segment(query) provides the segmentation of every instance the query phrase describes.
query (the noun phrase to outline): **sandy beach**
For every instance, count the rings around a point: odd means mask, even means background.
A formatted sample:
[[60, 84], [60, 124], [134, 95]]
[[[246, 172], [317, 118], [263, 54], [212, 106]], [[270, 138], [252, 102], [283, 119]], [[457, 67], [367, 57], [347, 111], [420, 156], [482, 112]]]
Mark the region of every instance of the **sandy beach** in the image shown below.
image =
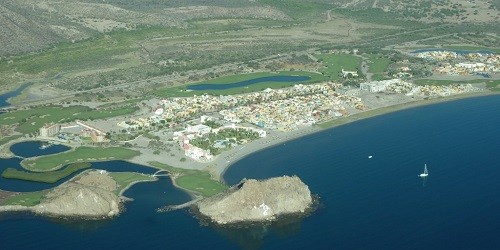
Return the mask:
[[[170, 165], [179, 168], [205, 170], [210, 171], [214, 178], [221, 181], [225, 171], [233, 164], [240, 159], [258, 151], [296, 139], [349, 123], [376, 116], [405, 109], [461, 99], [474, 97], [500, 94], [500, 92], [483, 91], [444, 97], [436, 97], [425, 99], [391, 95], [385, 96], [380, 100], [373, 95], [363, 97], [368, 101], [370, 109], [362, 111], [360, 110], [350, 110], [350, 115], [312, 126], [288, 132], [274, 131], [276, 130], [269, 131], [267, 136], [243, 145], [239, 145], [231, 150], [225, 151], [216, 156], [214, 160], [207, 162], [198, 162], [184, 156], [183, 152], [178, 147], [172, 147], [171, 155], [159, 154], [153, 154], [153, 150], [146, 147], [148, 142], [147, 138], [139, 138], [134, 142], [138, 143], [138, 148], [142, 153], [138, 156], [128, 160], [133, 163], [149, 166], [149, 162], [156, 161]], [[9, 149], [12, 144], [28, 140], [36, 140], [36, 138], [19, 138], [6, 144], [0, 146], [0, 157], [8, 158], [13, 156]], [[185, 157], [186, 161], [180, 161], [180, 159]]]
[[[205, 170], [209, 171], [215, 179], [224, 182], [223, 177], [225, 171], [239, 160], [251, 154], [273, 146], [285, 143], [292, 140], [356, 121], [401, 110], [444, 102], [474, 97], [500, 94], [499, 92], [483, 91], [444, 97], [434, 97], [426, 99], [422, 98], [413, 98], [404, 96], [390, 95], [384, 97], [385, 99], [380, 100], [373, 95], [369, 95], [362, 97], [370, 103], [372, 108], [363, 111], [352, 109], [349, 116], [339, 118], [312, 126], [292, 131], [284, 132], [273, 130], [268, 132], [267, 136], [245, 144], [236, 147], [228, 151], [224, 151], [209, 162], [201, 162], [195, 161], [185, 156], [179, 148], [173, 147], [172, 152], [175, 156], [162, 154], [158, 155], [154, 155], [153, 150], [145, 148], [147, 141], [139, 142], [139, 145], [143, 145], [140, 155], [129, 160], [131, 162], [143, 165], [149, 165], [148, 162], [153, 161], [157, 161], [178, 168]], [[180, 158], [187, 158], [184, 162], [179, 161]]]
[[224, 173], [229, 167], [240, 159], [258, 151], [296, 139], [319, 132], [353, 122], [393, 112], [411, 108], [429, 105], [456, 100], [482, 96], [499, 95], [500, 92], [489, 92], [477, 92], [451, 96], [445, 97], [439, 97], [417, 100], [368, 110], [364, 111], [360, 111], [349, 116], [340, 118], [310, 127], [288, 132], [282, 132], [274, 131], [270, 132], [268, 136], [237, 147], [231, 150], [224, 152], [217, 156], [215, 160], [206, 164], [222, 182]]

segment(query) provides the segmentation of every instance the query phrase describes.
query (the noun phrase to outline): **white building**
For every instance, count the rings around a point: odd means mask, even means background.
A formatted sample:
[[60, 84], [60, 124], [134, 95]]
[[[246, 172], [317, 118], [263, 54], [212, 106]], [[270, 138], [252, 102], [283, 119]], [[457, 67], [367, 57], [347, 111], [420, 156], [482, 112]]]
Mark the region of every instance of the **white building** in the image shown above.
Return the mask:
[[154, 114], [158, 116], [163, 114], [164, 113], [164, 109], [163, 108], [159, 108], [155, 110]]
[[213, 155], [211, 154], [209, 150], [204, 150], [200, 148], [189, 144], [185, 144], [184, 148], [185, 152], [185, 155], [189, 157], [198, 161], [208, 160], [212, 160], [213, 159]]
[[186, 128], [186, 132], [189, 133], [194, 133], [198, 135], [198, 136], [202, 136], [211, 132], [212, 129], [208, 126], [201, 124], [200, 124], [193, 126], [189, 126]]
[[357, 71], [346, 71], [343, 69], [341, 71], [343, 79], [344, 78], [348, 77], [349, 73], [350, 74], [354, 77], [358, 77], [358, 75]]
[[386, 89], [389, 85], [394, 84], [395, 84], [403, 82], [399, 79], [390, 79], [392, 80], [376, 81], [362, 83], [360, 84], [360, 88], [361, 90], [365, 90], [371, 92], [382, 92], [386, 90]]
[[51, 125], [46, 125], [40, 128], [39, 131], [40, 137], [52, 137], [56, 135], [61, 129], [61, 125], [55, 124]]

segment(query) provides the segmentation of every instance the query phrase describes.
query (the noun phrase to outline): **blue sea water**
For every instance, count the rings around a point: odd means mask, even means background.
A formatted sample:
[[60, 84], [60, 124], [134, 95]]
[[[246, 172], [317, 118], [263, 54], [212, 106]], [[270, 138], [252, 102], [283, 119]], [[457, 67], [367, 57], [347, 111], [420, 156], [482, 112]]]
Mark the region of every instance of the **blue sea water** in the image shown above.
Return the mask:
[[262, 77], [248, 80], [239, 82], [223, 84], [208, 84], [204, 83], [193, 85], [188, 86], [187, 89], [192, 90], [222, 90], [234, 88], [239, 87], [243, 87], [264, 82], [277, 82], [282, 83], [284, 82], [289, 83], [302, 82], [312, 79], [308, 76], [287, 76], [279, 75], [281, 76], [276, 76]]
[[[500, 249], [500, 194], [500, 108], [500, 95], [455, 101], [405, 110], [364, 120], [338, 127], [257, 152], [237, 162], [225, 173], [224, 178], [231, 185], [243, 178], [266, 178], [283, 175], [298, 175], [321, 200], [321, 206], [311, 216], [299, 221], [241, 229], [235, 228], [227, 229], [202, 225], [189, 213], [183, 210], [158, 214], [153, 210], [166, 204], [178, 204], [190, 199], [186, 194], [172, 186], [170, 180], [165, 178], [157, 182], [137, 184], [124, 194], [136, 200], [126, 205], [126, 212], [114, 220], [99, 222], [56, 221], [24, 214], [0, 215], [0, 224], [2, 249], [26, 249], [31, 248], [58, 249], [151, 248], [155, 249], [244, 248], [290, 249]], [[425, 183], [418, 176], [423, 170], [424, 163], [428, 165], [429, 175]]]

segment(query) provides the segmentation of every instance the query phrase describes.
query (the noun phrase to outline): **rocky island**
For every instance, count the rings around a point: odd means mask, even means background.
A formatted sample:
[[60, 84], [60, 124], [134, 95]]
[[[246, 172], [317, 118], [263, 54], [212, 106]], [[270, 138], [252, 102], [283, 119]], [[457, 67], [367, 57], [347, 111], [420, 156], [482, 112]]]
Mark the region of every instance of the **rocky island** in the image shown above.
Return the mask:
[[[32, 206], [16, 205], [5, 205], [0, 207], [0, 211], [28, 211], [40, 215], [53, 217], [70, 218], [99, 219], [110, 218], [119, 215], [122, 205], [126, 198], [119, 196], [129, 185], [120, 184], [115, 179], [119, 174], [123, 175], [127, 173], [109, 173], [103, 170], [91, 170], [83, 173], [57, 187], [47, 191], [42, 191], [43, 195], [38, 204]], [[146, 181], [139, 179], [135, 181]], [[125, 184], [133, 184], [128, 182]]]
[[241, 222], [257, 222], [274, 220], [277, 216], [296, 213], [303, 213], [311, 207], [313, 200], [311, 193], [307, 185], [302, 182], [298, 176], [283, 176], [260, 181], [252, 179], [244, 180], [237, 185], [227, 191], [211, 197], [203, 199], [197, 203], [198, 209], [201, 215], [209, 218], [214, 222], [218, 224], [227, 224]]
[[75, 181], [67, 183], [55, 188], [46, 195], [43, 202], [33, 207], [33, 211], [38, 214], [67, 217], [80, 217], [93, 218], [112, 217], [119, 214], [119, 205], [121, 201], [119, 197], [113, 192], [117, 187], [117, 183], [108, 175], [103, 172], [95, 171], [90, 171]]

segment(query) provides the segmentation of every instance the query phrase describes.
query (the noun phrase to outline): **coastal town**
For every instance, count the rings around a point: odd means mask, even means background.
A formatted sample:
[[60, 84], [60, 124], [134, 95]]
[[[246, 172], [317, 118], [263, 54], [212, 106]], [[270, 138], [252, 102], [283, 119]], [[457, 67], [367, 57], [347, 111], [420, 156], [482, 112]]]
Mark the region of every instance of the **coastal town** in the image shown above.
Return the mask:
[[[9, 107], [0, 111], [0, 133], [8, 136], [0, 146], [0, 154], [5, 158], [15, 157], [19, 162], [17, 168], [7, 168], [2, 173], [2, 178], [52, 183], [74, 176], [50, 193], [25, 194], [6, 193], [15, 199], [7, 202], [8, 206], [0, 206], [5, 211], [29, 211], [46, 214], [51, 212], [70, 217], [76, 209], [60, 209], [60, 203], [67, 203], [75, 193], [85, 193], [84, 198], [74, 200], [73, 207], [80, 207], [95, 195], [116, 202], [96, 210], [108, 211], [102, 216], [118, 216], [120, 206], [127, 198], [117, 197], [135, 183], [156, 180], [164, 176], [169, 177], [175, 186], [188, 192], [193, 199], [185, 204], [164, 207], [158, 211], [168, 211], [187, 207], [203, 199], [230, 190], [222, 178], [228, 168], [240, 160], [262, 149], [286, 146], [290, 141], [350, 122], [402, 109], [467, 97], [493, 94], [498, 88], [498, 54], [473, 52], [466, 54], [439, 50], [410, 53], [392, 52], [385, 56], [381, 54], [369, 54], [355, 50], [311, 51], [302, 69], [276, 72], [260, 69], [256, 72], [248, 68], [242, 68], [244, 73], [219, 77], [205, 81], [183, 81], [171, 86], [148, 90], [145, 95], [137, 96], [118, 94], [114, 100], [101, 93], [94, 97], [75, 95], [57, 104], [41, 104], [35, 108]], [[41, 154], [54, 151], [60, 153], [34, 157], [18, 156], [12, 146], [25, 145], [37, 145]], [[272, 214], [268, 202], [262, 202], [250, 210], [264, 213], [266, 217]], [[96, 181], [75, 186], [71, 185], [84, 173]], [[453, 70], [463, 66], [469, 69], [456, 74], [439, 70], [450, 65], [457, 65]], [[94, 190], [94, 184], [100, 187], [100, 182], [109, 184], [109, 190]], [[145, 166], [154, 168], [146, 172], [139, 170]], [[93, 216], [82, 211], [78, 210], [84, 216]], [[64, 193], [64, 199], [58, 199], [60, 193]], [[333, 63], [321, 60], [338, 60]], [[128, 168], [129, 163], [136, 167]], [[113, 173], [118, 170], [125, 173]]]
[[500, 249], [499, 189], [500, 107], [500, 0], [190, 0], [1, 0], [0, 5], [0, 239], [3, 249], [323, 249]]
[[[364, 82], [356, 89], [345, 87], [341, 84], [330, 82], [306, 85], [299, 84], [283, 89], [274, 89], [268, 88], [262, 91], [245, 94], [212, 96], [207, 94], [189, 97], [175, 97], [149, 101], [144, 109], [150, 111], [131, 119], [87, 122], [77, 120], [76, 122], [67, 124], [48, 124], [39, 129], [39, 139], [53, 139], [61, 142], [86, 143], [110, 143], [117, 134], [132, 134], [129, 140], [116, 141], [113, 143], [124, 143], [133, 142], [141, 133], [146, 131], [162, 141], [175, 142], [177, 148], [183, 152], [183, 156], [200, 163], [210, 163], [220, 153], [266, 136], [270, 133], [296, 131], [353, 114], [381, 107], [435, 97], [442, 97], [482, 91], [482, 89], [468, 84], [444, 85], [418, 85], [399, 79]], [[373, 102], [374, 96], [378, 96], [379, 101]], [[373, 100], [367, 104], [366, 99]], [[380, 98], [381, 93], [387, 96]]]
[[500, 54], [475, 52], [476, 53], [470, 53], [450, 51], [427, 51], [415, 53], [416, 57], [432, 61], [436, 61], [440, 62], [438, 66], [433, 69], [435, 73], [447, 75], [458, 75], [462, 76], [478, 74], [488, 77], [491, 73], [500, 72]]

